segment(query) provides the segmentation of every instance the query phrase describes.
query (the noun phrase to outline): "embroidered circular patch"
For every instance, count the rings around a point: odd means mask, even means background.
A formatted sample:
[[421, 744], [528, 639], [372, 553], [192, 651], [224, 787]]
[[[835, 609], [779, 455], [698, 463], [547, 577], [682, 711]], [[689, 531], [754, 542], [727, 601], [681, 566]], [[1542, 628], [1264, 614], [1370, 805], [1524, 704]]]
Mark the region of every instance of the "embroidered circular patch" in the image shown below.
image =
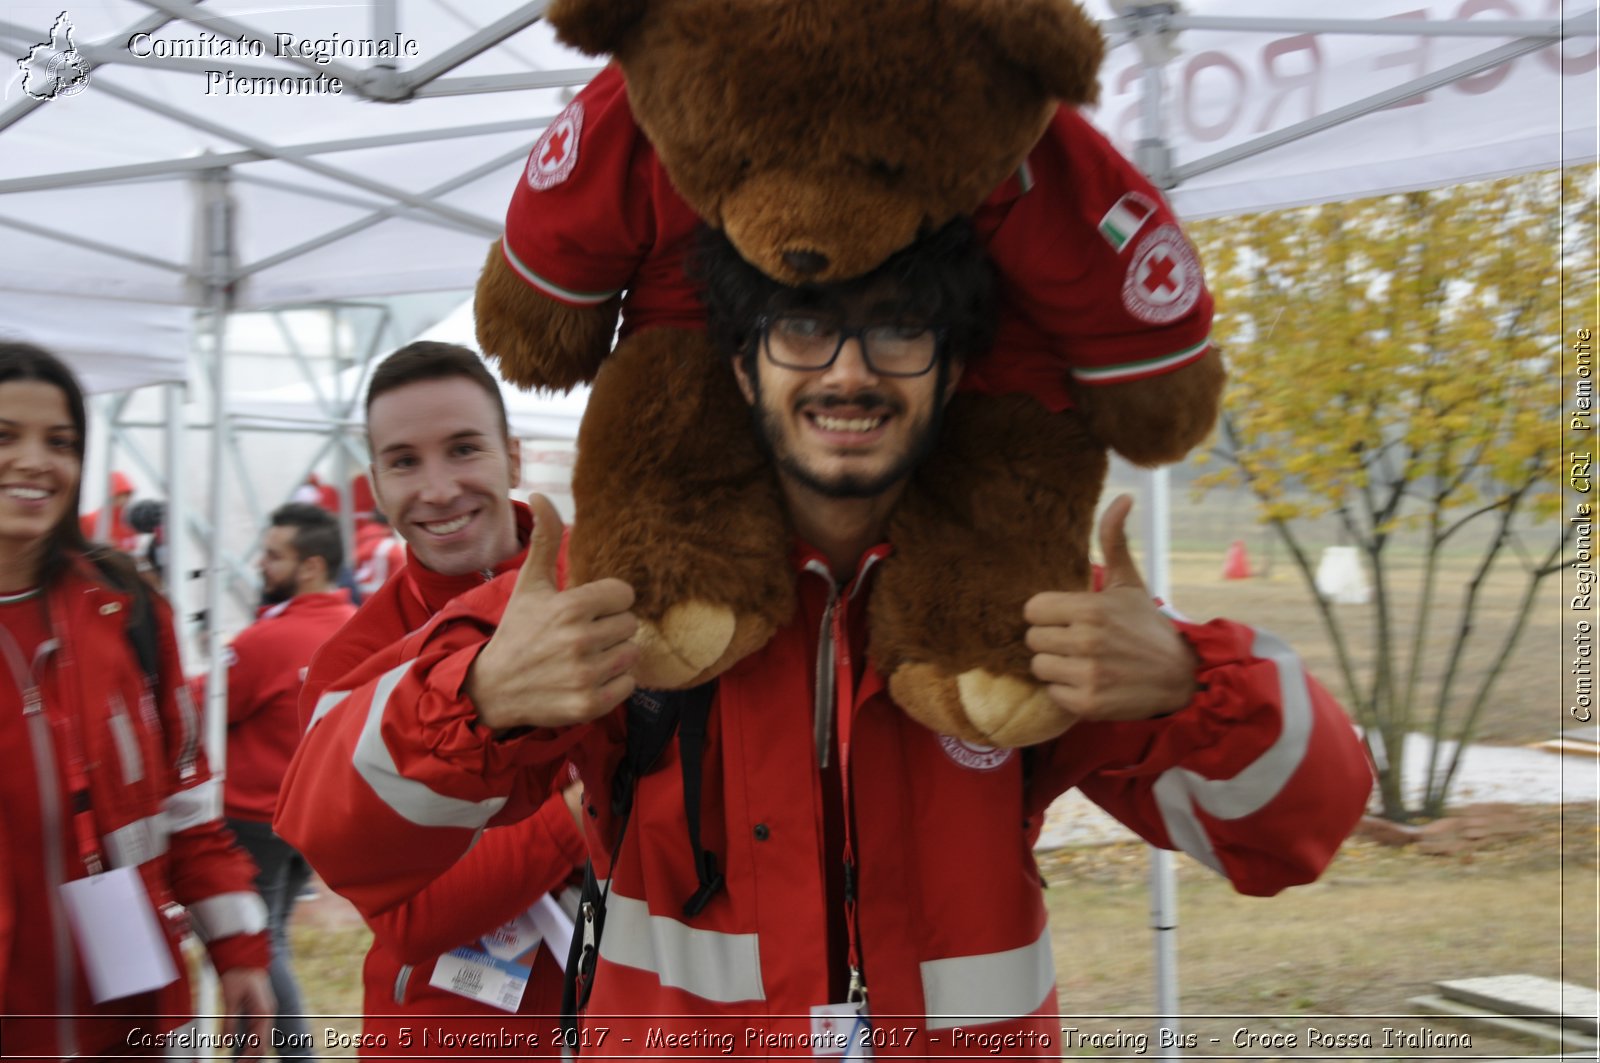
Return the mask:
[[1010, 749], [1000, 749], [969, 742], [947, 735], [940, 735], [939, 740], [945, 753], [959, 765], [976, 771], [993, 771], [1007, 762], [1016, 750]]
[[1165, 324], [1181, 317], [1194, 307], [1202, 291], [1203, 281], [1201, 268], [1194, 250], [1177, 226], [1167, 223], [1156, 228], [1139, 243], [1124, 280], [1122, 294], [1125, 307], [1135, 317], [1151, 324]]
[[576, 164], [584, 114], [583, 103], [574, 99], [546, 129], [534, 147], [528, 162], [526, 178], [530, 188], [542, 191], [560, 184], [570, 176]]

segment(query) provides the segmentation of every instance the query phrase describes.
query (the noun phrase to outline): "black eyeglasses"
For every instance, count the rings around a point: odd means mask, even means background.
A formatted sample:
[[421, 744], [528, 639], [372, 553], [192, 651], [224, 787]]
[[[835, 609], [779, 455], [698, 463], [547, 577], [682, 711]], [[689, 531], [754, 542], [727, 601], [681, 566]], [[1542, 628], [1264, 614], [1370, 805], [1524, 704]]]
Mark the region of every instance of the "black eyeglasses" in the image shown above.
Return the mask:
[[767, 359], [776, 366], [801, 371], [823, 371], [834, 363], [847, 340], [853, 338], [859, 342], [866, 365], [875, 375], [891, 377], [915, 377], [927, 373], [936, 362], [945, 340], [945, 330], [941, 327], [912, 323], [874, 323], [847, 327], [837, 319], [817, 314], [790, 313], [759, 318], [758, 329]]

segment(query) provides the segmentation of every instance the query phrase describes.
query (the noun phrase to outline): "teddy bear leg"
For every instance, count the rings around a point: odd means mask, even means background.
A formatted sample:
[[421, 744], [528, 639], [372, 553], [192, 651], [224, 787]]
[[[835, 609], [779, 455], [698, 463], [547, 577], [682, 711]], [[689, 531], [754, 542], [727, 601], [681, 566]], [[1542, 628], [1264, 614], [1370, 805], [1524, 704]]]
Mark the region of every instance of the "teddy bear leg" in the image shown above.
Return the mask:
[[1081, 590], [1089, 587], [1091, 529], [1107, 466], [1104, 449], [1090, 437], [1080, 416], [1070, 411], [1053, 415], [1028, 396], [993, 397], [959, 394], [949, 406], [939, 446], [915, 476], [891, 517], [890, 538], [896, 549], [881, 570], [871, 606], [872, 653], [897, 703], [912, 717], [935, 731], [989, 746], [1023, 746], [1064, 733], [1074, 719], [1056, 707], [1030, 671], [1022, 606], [1036, 593], [1047, 590]]
[[737, 388], [731, 369], [699, 332], [651, 328], [622, 341], [596, 374], [580, 431], [573, 480], [575, 515], [569, 547], [570, 578], [576, 584], [613, 576], [633, 586], [643, 660], [634, 672], [641, 686], [661, 689], [682, 688], [702, 683], [760, 647], [793, 612], [794, 592], [788, 561], [791, 535], [771, 468], [758, 443], [748, 408]]

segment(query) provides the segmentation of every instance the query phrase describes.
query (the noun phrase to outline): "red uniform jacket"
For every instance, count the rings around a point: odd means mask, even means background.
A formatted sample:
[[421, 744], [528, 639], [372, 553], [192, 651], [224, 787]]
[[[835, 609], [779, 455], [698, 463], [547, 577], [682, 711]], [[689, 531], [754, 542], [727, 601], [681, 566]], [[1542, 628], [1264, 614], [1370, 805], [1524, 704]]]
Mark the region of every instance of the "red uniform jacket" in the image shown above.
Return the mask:
[[[379, 912], [456, 861], [482, 827], [516, 821], [542, 801], [553, 768], [569, 758], [580, 767], [592, 813], [591, 853], [612, 886], [587, 1027], [601, 1053], [664, 1055], [722, 1050], [707, 1037], [728, 1035], [734, 1054], [804, 1054], [812, 1007], [837, 1002], [837, 957], [829, 957], [833, 913], [842, 910], [876, 1018], [906, 1035], [874, 1045], [878, 1054], [966, 1054], [953, 1029], [1012, 1035], [1007, 1052], [1060, 1056], [1053, 954], [1030, 839], [1034, 822], [1053, 798], [1074, 785], [1154, 845], [1184, 849], [1250, 894], [1269, 894], [1319, 875], [1363, 811], [1372, 780], [1364, 750], [1343, 712], [1278, 639], [1235, 623], [1177, 624], [1201, 660], [1201, 692], [1177, 714], [1135, 723], [1083, 723], [1024, 754], [967, 745], [920, 727], [893, 704], [877, 671], [857, 664], [872, 566], [888, 549], [878, 547], [848, 586], [836, 587], [819, 555], [798, 553], [800, 610], [769, 643], [720, 678], [704, 750], [701, 834], [726, 875], [725, 888], [696, 916], [683, 911], [698, 882], [686, 834], [677, 738], [638, 787], [631, 821], [614, 866], [608, 859], [610, 787], [625, 735], [621, 711], [585, 727], [492, 736], [479, 723], [462, 685], [514, 585], [510, 575], [457, 600], [432, 624], [346, 678], [292, 764], [277, 828], [362, 910]], [[820, 767], [812, 725], [819, 703], [834, 715], [838, 771]], [[829, 905], [829, 872], [847, 860], [856, 868], [853, 905]], [[832, 852], [829, 805], [844, 808], [843, 844]]]
[[269, 822], [275, 810], [278, 791], [301, 734], [297, 712], [300, 693], [312, 656], [356, 611], [344, 589], [325, 593], [300, 595], [263, 611], [259, 619], [235, 637], [230, 647], [227, 683], [228, 735], [223, 809], [228, 817]]
[[[429, 984], [437, 957], [509, 921], [547, 892], [562, 890], [581, 870], [586, 856], [584, 840], [559, 792], [534, 815], [517, 824], [485, 832], [471, 851], [433, 880], [396, 895], [383, 907], [362, 909], [375, 938], [363, 967], [365, 1032], [375, 1039], [362, 1045], [362, 1054], [437, 1057], [505, 1054], [472, 1042], [467, 1037], [513, 1023], [512, 1015]], [[314, 657], [304, 688], [301, 709], [308, 720], [329, 685], [385, 647], [421, 627], [454, 598], [485, 583], [483, 573], [443, 577], [411, 558]], [[547, 1016], [560, 1013], [563, 970], [548, 948], [541, 946], [517, 1014]], [[550, 1023], [524, 1024], [515, 1027], [537, 1039], [515, 1046], [515, 1055], [559, 1055]], [[531, 528], [531, 513], [518, 502], [519, 536], [525, 541]], [[514, 577], [525, 555], [521, 551], [495, 568]], [[441, 1030], [456, 1040], [440, 1044]], [[558, 774], [555, 787], [567, 780]]]
[[[1067, 382], [1095, 386], [1155, 376], [1197, 361], [1208, 348], [1213, 305], [1197, 257], [1159, 192], [1074, 109], [1061, 108], [1019, 172], [994, 191], [973, 217], [1001, 277], [1005, 311], [992, 352], [964, 374], [962, 388], [988, 394], [1030, 393], [1054, 411], [1072, 405]], [[703, 328], [704, 312], [682, 266], [700, 219], [675, 192], [652, 147], [634, 122], [621, 71], [613, 64], [596, 76], [548, 129], [575, 158], [564, 179], [540, 188], [520, 179], [508, 210], [502, 250], [507, 264], [541, 293], [570, 305], [598, 306], [624, 290], [622, 334], [644, 327]], [[543, 139], [532, 150], [536, 159], [551, 148]]]
[[[201, 720], [183, 682], [168, 606], [156, 599], [160, 681], [150, 691], [126, 632], [129, 598], [106, 587], [91, 566], [82, 562], [46, 594], [55, 646], [42, 645], [30, 668], [0, 670], [0, 747], [7, 751], [7, 770], [0, 773], [0, 846], [0, 981], [4, 987], [0, 1042], [7, 1057], [126, 1052], [130, 1030], [157, 1033], [177, 1027], [191, 1011], [190, 993], [179, 948], [181, 904], [219, 971], [267, 964], [266, 912], [251, 883], [256, 869], [221, 823], [219, 785], [209, 774], [203, 750]], [[105, 867], [137, 866], [166, 931], [179, 979], [162, 990], [97, 1005], [93, 1003], [58, 893], [60, 883], [85, 877], [87, 866], [68, 785], [72, 745], [82, 748], [94, 844]], [[40, 696], [37, 711], [24, 702], [29, 672]]]

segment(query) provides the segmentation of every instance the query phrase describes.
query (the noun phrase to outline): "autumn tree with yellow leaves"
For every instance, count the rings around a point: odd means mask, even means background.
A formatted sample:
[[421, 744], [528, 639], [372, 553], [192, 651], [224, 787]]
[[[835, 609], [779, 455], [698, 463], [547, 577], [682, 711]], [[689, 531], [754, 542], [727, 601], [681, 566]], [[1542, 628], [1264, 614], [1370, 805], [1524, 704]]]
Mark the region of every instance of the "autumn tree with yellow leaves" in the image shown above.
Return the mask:
[[[1221, 468], [1201, 478], [1202, 487], [1231, 482], [1249, 489], [1306, 583], [1332, 643], [1346, 704], [1364, 729], [1378, 767], [1383, 816], [1400, 822], [1441, 815], [1464, 749], [1548, 577], [1559, 572], [1572, 525], [1558, 520], [1564, 468], [1560, 369], [1564, 317], [1592, 313], [1595, 290], [1595, 170], [1587, 168], [1199, 223], [1192, 228], [1217, 299], [1216, 337], [1229, 355], [1230, 388], [1214, 451]], [[1305, 535], [1309, 522], [1329, 515], [1360, 553], [1373, 590], [1367, 609], [1372, 644], [1357, 654], [1341, 612], [1319, 594]], [[1489, 631], [1477, 622], [1485, 580], [1512, 572], [1521, 593], [1510, 623]], [[1420, 804], [1408, 805], [1401, 784], [1406, 734], [1419, 729], [1435, 739]], [[1413, 570], [1421, 542], [1421, 581], [1395, 579], [1397, 536]], [[1470, 575], [1452, 585], [1442, 579], [1442, 560], [1470, 556]], [[1449, 642], [1441, 661], [1425, 654], [1428, 639], [1443, 633]], [[1457, 741], [1453, 756], [1444, 754], [1440, 739]]]

